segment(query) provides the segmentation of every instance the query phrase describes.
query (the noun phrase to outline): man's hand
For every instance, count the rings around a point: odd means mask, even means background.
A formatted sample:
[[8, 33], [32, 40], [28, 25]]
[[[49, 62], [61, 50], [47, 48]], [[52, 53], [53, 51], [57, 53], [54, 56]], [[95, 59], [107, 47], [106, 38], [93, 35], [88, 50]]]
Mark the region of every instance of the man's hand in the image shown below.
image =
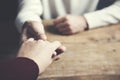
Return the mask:
[[45, 40], [46, 40], [47, 37], [46, 37], [45, 33], [44, 28], [41, 22], [32, 21], [28, 21], [24, 23], [26, 24], [23, 25], [22, 36], [21, 35], [22, 42], [23, 42], [30, 38], [34, 38], [36, 40], [40, 39]]
[[[31, 39], [26, 40], [22, 45], [19, 51], [18, 56], [19, 57], [25, 57], [31, 59], [36, 62], [40, 70], [40, 73], [44, 71], [47, 66], [50, 65], [55, 58], [56, 56], [57, 58], [58, 54], [60, 54], [64, 52], [65, 51], [65, 47], [61, 45], [61, 43], [57, 41], [51, 42], [40, 40], [34, 40], [33, 38], [29, 38]], [[57, 52], [58, 51], [60, 52]]]
[[84, 17], [82, 16], [81, 16], [68, 15], [61, 17], [59, 17], [54, 20], [55, 28], [56, 29], [62, 34], [70, 35], [76, 33], [84, 31], [86, 28], [87, 30], [88, 25], [87, 27], [87, 23]]

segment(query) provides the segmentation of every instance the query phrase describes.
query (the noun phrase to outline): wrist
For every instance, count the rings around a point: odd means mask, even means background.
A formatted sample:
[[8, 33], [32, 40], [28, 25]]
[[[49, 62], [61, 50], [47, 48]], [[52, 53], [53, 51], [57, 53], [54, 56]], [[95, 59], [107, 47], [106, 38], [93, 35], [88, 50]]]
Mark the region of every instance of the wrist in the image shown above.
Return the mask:
[[89, 30], [89, 26], [85, 17], [83, 15], [83, 20], [84, 28], [85, 32], [87, 30]]

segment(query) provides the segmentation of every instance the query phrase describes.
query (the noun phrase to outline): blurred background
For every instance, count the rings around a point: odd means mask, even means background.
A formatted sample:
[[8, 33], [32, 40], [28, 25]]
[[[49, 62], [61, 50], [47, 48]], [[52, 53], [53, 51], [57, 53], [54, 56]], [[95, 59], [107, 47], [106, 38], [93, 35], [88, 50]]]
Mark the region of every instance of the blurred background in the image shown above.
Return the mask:
[[[18, 2], [18, 0], [0, 0], [0, 59], [8, 58], [7, 57], [7, 55], [10, 54], [16, 53], [19, 43], [20, 37], [20, 35], [17, 30], [14, 24], [14, 20], [17, 14]], [[115, 1], [116, 0], [111, 0], [107, 1], [103, 0], [100, 0], [100, 2], [98, 2], [104, 4], [104, 7], [103, 5], [99, 5], [98, 3], [98, 5], [97, 9], [101, 9], [105, 7], [110, 5], [111, 3]], [[109, 3], [104, 3], [107, 2]]]
[[20, 36], [18, 32], [17, 31], [16, 27], [14, 25], [14, 20], [16, 16], [17, 12], [17, 2], [18, 4], [17, 0], [0, 0], [0, 59], [4, 59], [8, 58], [8, 54], [10, 57], [13, 57], [13, 54], [16, 53], [18, 47], [19, 41], [19, 36]]

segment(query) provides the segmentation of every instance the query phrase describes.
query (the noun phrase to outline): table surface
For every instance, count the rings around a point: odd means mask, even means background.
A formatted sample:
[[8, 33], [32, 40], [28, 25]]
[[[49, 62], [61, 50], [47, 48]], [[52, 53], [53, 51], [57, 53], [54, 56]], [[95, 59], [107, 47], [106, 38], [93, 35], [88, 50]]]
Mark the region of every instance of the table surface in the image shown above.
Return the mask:
[[[76, 34], [72, 35], [61, 35], [56, 32], [53, 27], [54, 27], [51, 21], [46, 21], [47, 20], [43, 21], [43, 23], [45, 26], [47, 36], [49, 41], [52, 41], [57, 40], [63, 42], [61, 43], [67, 47], [67, 49], [65, 53], [61, 55], [61, 59], [57, 61], [54, 61], [45, 71], [45, 72], [39, 75], [38, 80], [120, 80], [120, 34], [120, 24], [108, 26], [100, 28], [94, 29]], [[0, 59], [2, 58], [6, 59], [9, 57], [14, 57], [14, 54], [11, 54], [9, 53], [15, 53], [15, 51], [14, 51], [17, 46], [15, 46], [19, 43], [19, 39], [18, 37], [19, 35], [16, 30], [12, 22], [7, 22], [9, 23], [4, 22], [0, 22], [0, 25], [2, 29], [0, 29], [0, 37], [1, 35], [0, 44], [0, 53], [2, 53], [4, 54], [0, 54]], [[8, 56], [9, 54], [11, 55], [9, 56]]]
[[67, 49], [65, 53], [61, 55], [61, 59], [57, 61], [54, 61], [45, 71], [45, 72], [39, 75], [38, 80], [120, 80], [120, 34], [120, 24], [108, 26], [100, 28], [94, 29], [76, 34], [72, 35], [63, 35], [57, 34], [53, 28], [52, 23], [51, 21], [43, 21], [44, 25], [45, 25], [46, 33], [48, 37], [48, 40], [51, 41], [57, 40], [67, 47]]

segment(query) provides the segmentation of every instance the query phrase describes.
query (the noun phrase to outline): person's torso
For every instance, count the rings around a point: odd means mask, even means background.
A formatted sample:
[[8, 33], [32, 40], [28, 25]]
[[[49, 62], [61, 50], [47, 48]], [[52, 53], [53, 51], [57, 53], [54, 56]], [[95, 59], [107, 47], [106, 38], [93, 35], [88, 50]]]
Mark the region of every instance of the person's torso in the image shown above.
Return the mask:
[[[43, 18], [48, 19], [54, 18], [58, 16], [63, 16], [67, 14], [82, 15], [85, 13], [91, 12], [96, 10], [98, 7], [99, 9], [98, 4], [100, 1], [100, 0], [41, 0], [43, 8]], [[101, 8], [104, 7], [106, 5], [103, 5], [101, 4], [103, 4], [107, 2], [112, 1], [114, 0], [101, 0], [101, 2], [100, 8]]]

